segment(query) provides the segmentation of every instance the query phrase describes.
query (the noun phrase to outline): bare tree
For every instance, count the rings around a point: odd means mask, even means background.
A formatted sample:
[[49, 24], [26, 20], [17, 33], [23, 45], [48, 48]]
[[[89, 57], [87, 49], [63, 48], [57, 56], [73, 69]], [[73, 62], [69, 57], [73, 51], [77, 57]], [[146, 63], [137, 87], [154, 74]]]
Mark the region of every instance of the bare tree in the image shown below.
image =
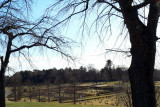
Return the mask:
[[107, 68], [110, 69], [111, 69], [112, 63], [113, 62], [109, 59], [105, 62], [107, 62], [106, 65]]
[[39, 89], [37, 89], [38, 93], [38, 102], [41, 102], [41, 87], [42, 87], [40, 83], [39, 83], [37, 88]]
[[12, 77], [11, 79], [12, 87], [12, 91], [11, 89], [13, 96], [14, 94], [14, 101], [18, 101], [20, 96], [21, 96], [21, 86], [20, 88], [21, 84], [21, 81], [22, 77], [20, 73], [16, 73], [15, 76], [15, 78]]
[[30, 102], [32, 102], [33, 92], [33, 87], [31, 82], [29, 81], [27, 81], [28, 89], [28, 91]]
[[73, 103], [76, 104], [76, 97], [77, 93], [76, 90], [77, 92], [76, 88], [77, 82], [78, 84], [76, 77], [77, 74], [75, 70], [73, 70], [73, 74], [71, 75], [69, 80], [70, 80], [71, 85], [73, 94]]
[[17, 85], [15, 84], [14, 83], [11, 90], [14, 96], [14, 100], [16, 103], [17, 99]]
[[132, 107], [132, 103], [131, 94], [130, 84], [126, 83], [128, 82], [124, 82], [123, 81], [122, 86], [124, 89], [124, 90], [121, 94], [118, 99], [119, 100], [118, 104], [121, 102], [122, 103], [127, 107]]
[[113, 78], [112, 74], [113, 76], [112, 71], [111, 65], [112, 67], [112, 62], [109, 58], [106, 62], [106, 64], [105, 68], [108, 73], [109, 77], [109, 78], [112, 82]]
[[[83, 34], [85, 34], [85, 32], [89, 26], [94, 30], [95, 28], [97, 33], [100, 37], [104, 33], [103, 31], [109, 32], [110, 30], [112, 33], [112, 24], [116, 17], [118, 22], [124, 22], [123, 28], [124, 28], [127, 28], [130, 40], [131, 46], [131, 50], [130, 50], [132, 58], [130, 67], [128, 71], [129, 73], [129, 77], [131, 85], [132, 97], [133, 107], [156, 107], [155, 91], [153, 77], [154, 67], [155, 63], [156, 43], [158, 39], [156, 35], [158, 22], [159, 18], [159, 13], [160, 8], [159, 4], [159, 0], [122, 0], [66, 0], [57, 0], [52, 6], [48, 8], [46, 14], [50, 12], [55, 9], [59, 9], [55, 18], [60, 19], [55, 26], [63, 24], [67, 22], [71, 22], [71, 18], [72, 18], [76, 15], [80, 15], [83, 21], [81, 26]], [[86, 22], [90, 22], [95, 18], [92, 25]], [[122, 29], [122, 30], [121, 34], [126, 30]], [[97, 14], [91, 14], [92, 12]]]
[[46, 88], [48, 98], [48, 102], [50, 102], [51, 96], [50, 88], [50, 84], [51, 82], [47, 79], [45, 83], [46, 85], [47, 90]]
[[61, 76], [59, 74], [55, 81], [56, 86], [57, 84], [58, 90], [58, 99], [59, 103], [62, 103], [62, 94], [61, 96], [62, 92], [62, 85], [63, 81]]
[[4, 82], [6, 69], [10, 60], [11, 57], [19, 57], [17, 58], [24, 57], [30, 64], [30, 52], [29, 50], [34, 47], [41, 47], [41, 51], [44, 47], [44, 49], [50, 49], [54, 51], [58, 52], [63, 56], [67, 57], [68, 58], [72, 58], [65, 52], [70, 48], [69, 44], [72, 40], [61, 35], [56, 27], [56, 30], [52, 24], [55, 22], [50, 18], [48, 17], [43, 17], [36, 21], [29, 21], [29, 18], [26, 17], [26, 14], [31, 11], [29, 11], [30, 6], [30, 2], [31, 0], [28, 1], [24, 0], [3, 0], [1, 1], [0, 2], [0, 36], [0, 51], [1, 49], [0, 56], [1, 63], [0, 74], [0, 106], [5, 107], [5, 97]]
[[17, 88], [18, 88], [17, 92], [18, 100], [21, 101], [21, 99], [23, 92], [23, 85], [22, 87], [20, 83]]

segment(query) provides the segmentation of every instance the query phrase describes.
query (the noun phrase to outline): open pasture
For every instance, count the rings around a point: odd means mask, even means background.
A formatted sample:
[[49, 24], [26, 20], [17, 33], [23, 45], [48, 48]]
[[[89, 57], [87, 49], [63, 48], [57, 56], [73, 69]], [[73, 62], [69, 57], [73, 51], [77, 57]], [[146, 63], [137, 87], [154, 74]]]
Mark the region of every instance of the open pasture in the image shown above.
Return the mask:
[[[64, 106], [63, 102], [62, 104], [58, 103], [51, 103], [37, 102], [7, 102], [6, 106], [9, 107], [64, 107]], [[65, 107], [100, 107], [98, 106], [94, 105], [96, 106], [90, 105], [84, 105], [86, 106], [77, 104], [71, 104], [67, 103], [66, 105], [65, 103]]]
[[[49, 84], [51, 85], [36, 85], [11, 87], [7, 87], [7, 90], [11, 90], [11, 94], [7, 96], [8, 104], [7, 102], [7, 107], [14, 107], [10, 105], [15, 105], [15, 107], [31, 107], [30, 104], [34, 106], [32, 107], [37, 107], [41, 107], [41, 105], [46, 104], [46, 105], [42, 107], [48, 107], [52, 106], [59, 107], [63, 106], [68, 107], [77, 106], [75, 107], [101, 106], [114, 107], [118, 106], [122, 107], [123, 106], [127, 106], [131, 105], [130, 94], [129, 87], [128, 83], [125, 83], [120, 81], [117, 81], [113, 82], [101, 82], [97, 84], [92, 83], [76, 84], [77, 85], [69, 84], [61, 84], [61, 86], [55, 85]], [[24, 103], [24, 106], [20, 105]], [[37, 105], [40, 104], [40, 106]], [[76, 105], [73, 104], [75, 103]]]

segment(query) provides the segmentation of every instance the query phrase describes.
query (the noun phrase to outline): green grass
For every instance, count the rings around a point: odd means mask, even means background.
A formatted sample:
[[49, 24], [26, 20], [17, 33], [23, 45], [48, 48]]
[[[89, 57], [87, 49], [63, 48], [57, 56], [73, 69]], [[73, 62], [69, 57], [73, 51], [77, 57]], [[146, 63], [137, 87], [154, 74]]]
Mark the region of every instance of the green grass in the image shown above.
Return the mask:
[[75, 104], [69, 104], [63, 103], [59, 104], [61, 103], [50, 103], [36, 102], [7, 102], [6, 105], [6, 107], [106, 107], [104, 106], [89, 105], [83, 105], [77, 104], [73, 105]]

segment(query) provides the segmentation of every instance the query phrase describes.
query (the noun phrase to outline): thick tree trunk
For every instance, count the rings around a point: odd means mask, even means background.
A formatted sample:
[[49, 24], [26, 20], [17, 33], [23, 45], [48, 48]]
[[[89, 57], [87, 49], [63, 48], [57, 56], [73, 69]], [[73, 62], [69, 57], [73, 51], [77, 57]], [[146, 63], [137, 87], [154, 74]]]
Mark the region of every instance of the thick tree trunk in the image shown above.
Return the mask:
[[5, 80], [4, 73], [3, 75], [0, 71], [0, 107], [5, 107], [5, 89], [4, 80]]
[[[155, 91], [154, 86], [153, 76], [155, 59], [156, 47], [156, 42], [154, 37], [152, 36], [154, 35], [150, 35], [149, 30], [147, 31], [145, 31], [145, 33], [138, 35], [140, 36], [135, 36], [139, 38], [131, 38], [131, 42], [132, 46], [131, 48], [132, 60], [131, 65], [129, 69], [129, 77], [131, 85], [132, 97], [133, 106], [136, 107], [156, 107]], [[144, 37], [146, 38], [143, 38]]]
[[124, 23], [125, 23], [127, 28], [129, 32], [130, 39], [131, 45], [131, 52], [132, 58], [131, 65], [128, 71], [129, 71], [129, 77], [131, 85], [132, 97], [132, 102], [134, 107], [154, 107], [158, 106], [156, 104], [155, 91], [153, 77], [155, 60], [156, 46], [156, 32], [159, 14], [158, 12], [159, 12], [158, 8], [155, 7], [155, 1], [153, 0], [150, 1], [149, 13], [148, 16], [147, 25], [146, 25], [139, 19], [138, 14], [138, 9], [131, 7], [133, 6], [128, 7], [128, 0], [119, 0], [119, 2], [124, 19]]
[[2, 55], [0, 58], [1, 62], [0, 78], [0, 105], [1, 107], [5, 107], [5, 84], [4, 86], [5, 78], [5, 72], [8, 65], [11, 52], [12, 40], [11, 36], [10, 36], [8, 41], [6, 54], [4, 60]]

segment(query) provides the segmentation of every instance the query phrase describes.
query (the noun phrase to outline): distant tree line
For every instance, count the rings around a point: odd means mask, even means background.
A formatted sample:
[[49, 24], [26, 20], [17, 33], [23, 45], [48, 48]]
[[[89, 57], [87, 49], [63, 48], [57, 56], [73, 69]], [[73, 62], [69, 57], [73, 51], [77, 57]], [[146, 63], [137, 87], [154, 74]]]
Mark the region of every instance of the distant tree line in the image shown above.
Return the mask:
[[[88, 82], [93, 82], [98, 83], [96, 82], [113, 81], [128, 81], [128, 75], [127, 70], [126, 68], [118, 67], [117, 68], [111, 67], [111, 63], [109, 62], [107, 62], [106, 66], [100, 70], [98, 70], [92, 67], [88, 67], [88, 68], [82, 66], [78, 69], [67, 68], [63, 69], [56, 69], [56, 68], [44, 70], [36, 70], [30, 71], [28, 70], [17, 72], [13, 75], [9, 77], [10, 76], [6, 76], [5, 81], [5, 85], [8, 86], [12, 85], [29, 84], [40, 84], [47, 83], [58, 84], [59, 82], [64, 83], [70, 83], [77, 82], [81, 83]], [[160, 70], [155, 70], [154, 76], [154, 80], [159, 81], [160, 79]]]
[[63, 69], [56, 69], [56, 68], [44, 70], [36, 70], [30, 71], [28, 70], [17, 72], [13, 75], [9, 77], [10, 76], [6, 76], [5, 80], [5, 84], [6, 86], [18, 84], [39, 84], [48, 82], [51, 83], [57, 83], [57, 81], [60, 81], [64, 83], [71, 83], [74, 81], [82, 83], [85, 82], [94, 82], [111, 81], [116, 81], [123, 80], [121, 81], [128, 80], [128, 78], [127, 73], [125, 68], [116, 67], [118, 68], [105, 67], [100, 70], [96, 70], [96, 69], [91, 67], [88, 69], [85, 67], [82, 66], [78, 69], [67, 68]]

